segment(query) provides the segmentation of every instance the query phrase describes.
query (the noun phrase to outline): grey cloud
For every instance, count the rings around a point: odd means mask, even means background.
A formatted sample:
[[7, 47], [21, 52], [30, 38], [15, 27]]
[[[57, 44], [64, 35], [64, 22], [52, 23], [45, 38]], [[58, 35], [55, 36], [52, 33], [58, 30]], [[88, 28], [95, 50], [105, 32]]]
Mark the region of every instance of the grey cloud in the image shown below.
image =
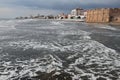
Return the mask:
[[0, 0], [1, 3], [6, 3], [10, 5], [10, 4], [12, 5], [19, 6], [23, 6], [33, 8], [37, 8], [52, 9], [63, 10], [67, 10], [78, 7], [88, 8], [92, 8], [97, 7], [95, 8], [100, 7], [120, 7], [120, 0], [10, 0], [12, 1], [8, 0]]
[[[26, 10], [22, 8], [24, 7], [32, 11], [41, 12], [38, 10], [42, 10], [43, 13], [45, 9], [46, 10], [51, 10], [51, 13], [64, 12], [70, 12], [70, 10], [78, 7], [85, 8], [85, 9], [94, 8], [111, 7], [111, 8], [116, 7], [120, 8], [120, 0], [0, 0], [0, 8], [2, 7], [11, 8], [15, 10], [14, 12], [9, 13], [9, 16], [11, 13], [11, 15], [17, 13], [16, 15], [19, 14], [19, 16], [21, 11], [23, 15], [25, 11]], [[27, 14], [31, 11], [26, 11], [26, 15]], [[48, 11], [47, 11], [48, 13], [50, 12]], [[4, 13], [7, 14], [8, 14], [8, 13]]]

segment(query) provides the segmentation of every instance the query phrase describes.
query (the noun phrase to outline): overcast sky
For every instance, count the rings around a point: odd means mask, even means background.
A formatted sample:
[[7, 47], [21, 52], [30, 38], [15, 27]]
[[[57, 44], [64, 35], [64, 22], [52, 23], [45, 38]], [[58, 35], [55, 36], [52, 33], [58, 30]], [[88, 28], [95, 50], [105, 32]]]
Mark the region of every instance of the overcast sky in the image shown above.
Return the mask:
[[0, 18], [10, 18], [18, 16], [23, 16], [41, 14], [49, 15], [50, 14], [58, 14], [62, 12], [69, 13], [71, 9], [77, 8], [79, 7], [87, 9], [92, 8], [96, 8], [109, 7], [113, 8], [116, 7], [120, 8], [120, 0], [0, 0]]

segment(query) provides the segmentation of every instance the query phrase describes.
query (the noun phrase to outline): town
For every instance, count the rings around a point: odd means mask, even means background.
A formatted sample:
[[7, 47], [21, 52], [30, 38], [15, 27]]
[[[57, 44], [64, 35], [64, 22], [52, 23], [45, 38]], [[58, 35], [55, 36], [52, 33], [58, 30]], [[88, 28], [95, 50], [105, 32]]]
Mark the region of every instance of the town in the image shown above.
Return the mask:
[[56, 16], [52, 15], [44, 16], [46, 15], [39, 15], [39, 14], [36, 16], [32, 16], [32, 15], [28, 17], [16, 17], [16, 19], [49, 19], [64, 20], [77, 21], [91, 23], [111, 23], [109, 22], [116, 23], [120, 23], [120, 8], [102, 8], [92, 9], [86, 10], [81, 8], [77, 8], [70, 11], [72, 12], [68, 14], [62, 13]]

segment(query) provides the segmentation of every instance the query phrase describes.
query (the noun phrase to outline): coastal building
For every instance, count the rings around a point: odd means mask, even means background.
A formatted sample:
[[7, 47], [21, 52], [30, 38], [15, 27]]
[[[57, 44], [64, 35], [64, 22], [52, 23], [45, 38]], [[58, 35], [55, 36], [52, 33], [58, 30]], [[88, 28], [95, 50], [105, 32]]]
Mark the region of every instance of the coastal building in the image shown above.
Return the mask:
[[74, 16], [70, 14], [68, 14], [68, 19], [74, 19], [75, 16]]
[[68, 15], [67, 15], [63, 13], [57, 16], [59, 17], [57, 18], [62, 19], [68, 19]]
[[46, 19], [54, 19], [56, 18], [52, 15], [49, 15], [44, 18]]
[[84, 13], [87, 12], [83, 9], [81, 8], [78, 8], [74, 9], [70, 12], [72, 13], [68, 15], [68, 19], [84, 19], [85, 17]]
[[87, 14], [87, 10], [84, 11], [84, 15], [86, 18]]
[[38, 15], [33, 17], [33, 19], [45, 19], [45, 16], [43, 15], [39, 15], [38, 13]]
[[73, 9], [71, 12], [71, 15], [77, 15], [75, 16], [82, 15], [84, 14], [84, 9], [80, 8], [75, 8], [77, 9]]
[[89, 10], [87, 11], [86, 22], [93, 23], [91, 22], [95, 23], [98, 22], [99, 23], [103, 23], [114, 22], [118, 23], [116, 22], [120, 22], [120, 8], [103, 8], [99, 9], [95, 9]]

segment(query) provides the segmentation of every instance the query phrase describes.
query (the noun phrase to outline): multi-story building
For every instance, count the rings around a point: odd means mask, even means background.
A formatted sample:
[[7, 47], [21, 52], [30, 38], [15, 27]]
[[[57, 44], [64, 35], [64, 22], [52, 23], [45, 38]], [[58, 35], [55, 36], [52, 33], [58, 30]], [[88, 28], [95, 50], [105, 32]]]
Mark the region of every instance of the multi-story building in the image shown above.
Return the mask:
[[80, 8], [75, 8], [77, 9], [74, 9], [70, 12], [72, 13], [68, 15], [68, 19], [82, 19], [86, 16], [84, 16], [85, 10]]
[[103, 23], [114, 22], [120, 22], [120, 8], [103, 8], [99, 9], [95, 9], [89, 10], [87, 11], [86, 22], [91, 22], [96, 23], [96, 22], [100, 23], [105, 22]]
[[71, 15], [77, 15], [75, 16], [82, 15], [84, 14], [84, 9], [79, 8], [75, 8], [77, 9], [73, 9], [71, 12]]

